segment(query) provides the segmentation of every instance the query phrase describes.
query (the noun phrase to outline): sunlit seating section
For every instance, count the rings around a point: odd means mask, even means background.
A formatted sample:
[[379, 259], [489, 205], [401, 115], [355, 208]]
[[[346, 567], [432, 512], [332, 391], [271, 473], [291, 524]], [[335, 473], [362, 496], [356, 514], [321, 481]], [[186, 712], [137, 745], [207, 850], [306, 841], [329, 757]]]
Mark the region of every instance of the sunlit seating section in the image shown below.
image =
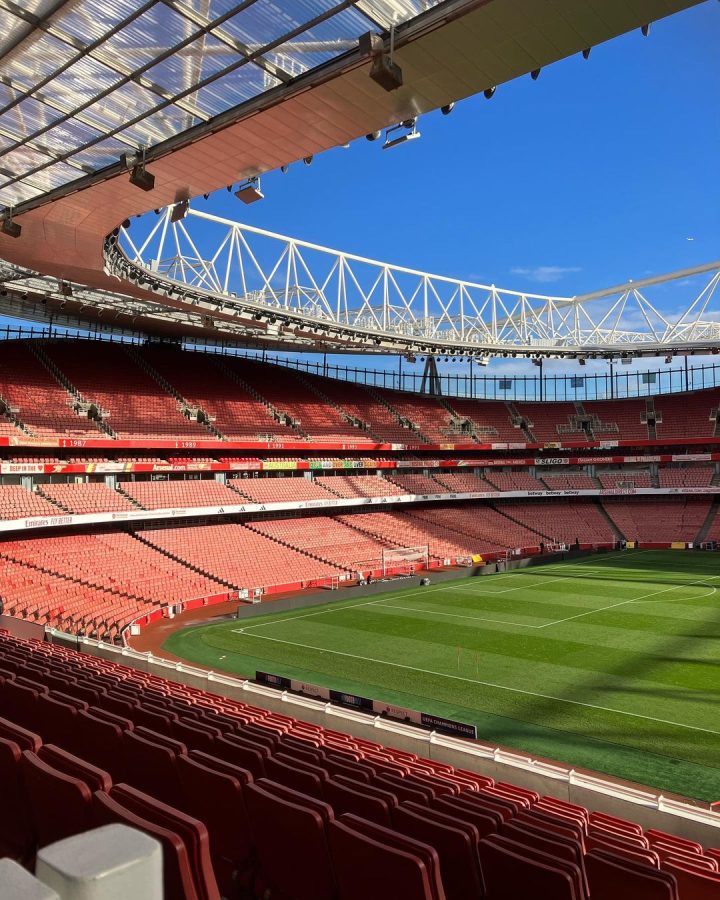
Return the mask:
[[[451, 428], [452, 415], [441, 403], [437, 398], [395, 391], [378, 390], [378, 396], [402, 417], [417, 426], [419, 433], [415, 433], [414, 442], [444, 443], [449, 441], [458, 442], [463, 441], [463, 436]], [[468, 442], [472, 439], [465, 435], [464, 440]]]
[[[172, 554], [189, 565], [194, 566], [236, 588], [269, 588], [280, 585], [312, 582], [339, 576], [346, 571], [337, 566], [314, 559], [268, 538], [244, 526], [235, 524], [201, 526], [144, 531], [140, 535], [154, 546]], [[302, 523], [298, 519], [297, 526], [301, 529]]]
[[720, 392], [716, 389], [680, 395], [662, 395], [655, 398], [654, 403], [655, 411], [662, 415], [662, 422], [658, 422], [656, 427], [658, 439], [676, 439], [710, 437], [716, 434], [716, 424], [714, 414], [720, 403]]
[[538, 442], [557, 442], [563, 439], [570, 441], [587, 440], [587, 436], [581, 427], [573, 427], [572, 418], [578, 414], [574, 404], [570, 402], [524, 403], [519, 402], [514, 405], [519, 414], [527, 420], [529, 429]]
[[[104, 436], [93, 420], [78, 416], [72, 408], [73, 396], [60, 385], [30, 349], [30, 343], [23, 341], [4, 341], [0, 355], [0, 398], [17, 411], [16, 416], [32, 431], [32, 436], [45, 439], [58, 437], [91, 438], [96, 439]], [[22, 439], [23, 432], [11, 425], [13, 431], [7, 431], [7, 436]], [[73, 354], [82, 357], [75, 343], [69, 345]], [[2, 423], [11, 424], [0, 416], [0, 426], [5, 430]]]
[[433, 473], [433, 478], [439, 483], [453, 492], [462, 493], [474, 493], [493, 490], [493, 487], [483, 478], [470, 472], [458, 471], [445, 469]]
[[[300, 476], [294, 477], [278, 477], [234, 478], [229, 482], [234, 490], [255, 503], [273, 503], [296, 502], [311, 500], [328, 500], [337, 498], [316, 481]], [[242, 503], [242, 498], [237, 498], [235, 502]]]
[[701, 466], [667, 467], [663, 466], [658, 469], [658, 482], [660, 487], [707, 487], [711, 485], [714, 473], [712, 466]]
[[396, 414], [371, 394], [369, 390], [362, 385], [330, 379], [313, 378], [311, 381], [322, 394], [349, 416], [367, 426], [372, 434], [362, 429], [356, 431], [357, 439], [372, 440], [373, 434], [382, 442], [406, 444], [416, 442], [414, 432], [400, 424]]
[[43, 516], [57, 516], [62, 515], [64, 511], [59, 507], [37, 493], [29, 491], [20, 486], [10, 485], [0, 485], [0, 520], [16, 519]]
[[598, 482], [591, 476], [586, 473], [572, 473], [550, 474], [541, 473], [540, 479], [553, 491], [574, 490], [598, 490]]
[[628, 469], [623, 471], [605, 472], [600, 471], [597, 476], [603, 488], [608, 489], [639, 488], [649, 488], [653, 486], [650, 473], [646, 470], [636, 470]]
[[122, 491], [146, 509], [166, 509], [177, 508], [210, 507], [226, 505], [240, 505], [243, 501], [236, 493], [221, 483], [212, 479], [189, 479], [184, 480], [150, 481], [122, 481], [119, 485]]
[[388, 477], [402, 489], [404, 493], [411, 495], [416, 495], [446, 493], [448, 489], [431, 475], [417, 474], [398, 474], [394, 472]]
[[586, 414], [594, 417], [592, 429], [594, 437], [601, 440], [610, 437], [621, 440], [648, 440], [650, 435], [646, 424], [642, 421], [641, 417], [646, 411], [645, 401], [641, 399], [627, 399], [625, 400], [609, 400], [584, 402], [583, 406]]
[[511, 549], [537, 547], [542, 539], [539, 535], [523, 523], [522, 519], [515, 521], [502, 514], [503, 504], [497, 503], [497, 510], [488, 504], [464, 504], [460, 506], [438, 504], [429, 509], [413, 511], [409, 513], [414, 519], [423, 521], [426, 527], [438, 526], [449, 529], [462, 535], [471, 541], [473, 552], [478, 553], [504, 552]]
[[278, 413], [290, 416], [301, 433], [317, 441], [336, 441], [349, 442], [368, 439], [364, 433], [344, 419], [340, 411], [324, 401], [311, 390], [298, 374], [289, 369], [280, 366], [269, 368], [263, 364], [237, 358], [229, 358], [224, 361], [230, 370], [234, 372], [258, 394], [270, 403]]
[[710, 509], [711, 498], [700, 496], [679, 496], [671, 498], [633, 497], [603, 498], [603, 505], [606, 510], [627, 540], [648, 543], [694, 542], [697, 537]]
[[59, 341], [45, 345], [46, 353], [84, 397], [109, 413], [105, 423], [121, 438], [141, 440], [147, 438], [156, 439], [182, 437], [208, 440], [212, 435], [205, 427], [183, 415], [179, 401], [164, 390], [132, 357], [125, 347], [109, 343], [87, 342], [82, 344], [82, 352], [78, 352], [78, 346], [70, 342]]
[[129, 823], [162, 841], [164, 896], [181, 900], [242, 896], [336, 900], [464, 900], [534, 898], [573, 900], [614, 897], [653, 900], [709, 900], [717, 895], [719, 851], [692, 840], [552, 797], [482, 772], [464, 769], [215, 694], [56, 645], [22, 641], [0, 633], [0, 764], [7, 789], [0, 812], [3, 852], [18, 860], [33, 859], [39, 847], [107, 822]]
[[129, 534], [117, 532], [107, 534], [77, 535], [8, 541], [0, 546], [0, 553], [31, 568], [41, 569], [151, 605], [173, 604], [187, 600], [215, 595], [223, 592], [223, 586], [209, 576], [201, 574], [158, 552]]
[[526, 472], [522, 471], [516, 471], [506, 472], [491, 470], [487, 470], [485, 478], [500, 491], [544, 491], [547, 489], [543, 483]]
[[509, 409], [503, 401], [488, 401], [454, 398], [449, 398], [448, 401], [460, 418], [468, 419], [472, 424], [474, 432], [481, 443], [508, 442], [516, 442], [525, 443], [527, 438], [522, 429], [513, 425]]
[[103, 483], [76, 483], [72, 484], [41, 484], [38, 492], [62, 508], [74, 514], [88, 514], [117, 511], [131, 511], [137, 509], [127, 498]]
[[214, 357], [200, 353], [187, 354], [173, 348], [155, 346], [142, 349], [142, 355], [158, 373], [170, 383], [191, 406], [200, 408], [211, 418], [212, 424], [222, 435], [231, 440], [262, 440], [272, 435], [279, 439], [292, 440], [294, 433], [292, 429], [274, 420], [268, 407], [223, 371]]
[[377, 569], [381, 568], [383, 551], [393, 546], [389, 542], [362, 533], [342, 522], [328, 516], [316, 516], [303, 519], [301, 524], [295, 519], [276, 520], [250, 523], [248, 528], [282, 543], [295, 548], [346, 569], [358, 570]]
[[383, 497], [404, 495], [405, 491], [392, 481], [386, 477], [374, 475], [327, 475], [314, 478], [315, 483], [334, 494], [344, 498]]
[[508, 500], [498, 504], [498, 508], [554, 542], [570, 544], [579, 543], [612, 543], [617, 537], [595, 502], [588, 498], [574, 498], [570, 500], [555, 499], [551, 500], [538, 499], [530, 501]]

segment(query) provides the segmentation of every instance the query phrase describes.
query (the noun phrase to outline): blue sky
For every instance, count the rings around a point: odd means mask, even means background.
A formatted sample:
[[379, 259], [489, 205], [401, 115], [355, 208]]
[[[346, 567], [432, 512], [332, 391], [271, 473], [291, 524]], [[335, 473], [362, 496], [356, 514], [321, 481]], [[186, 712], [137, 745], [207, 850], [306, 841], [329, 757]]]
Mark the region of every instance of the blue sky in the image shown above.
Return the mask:
[[[534, 83], [529, 76], [499, 87], [492, 101], [480, 96], [459, 102], [450, 116], [434, 113], [419, 119], [421, 139], [388, 151], [363, 139], [316, 157], [312, 166], [294, 164], [286, 175], [276, 172], [263, 177], [264, 201], [245, 207], [226, 191], [192, 202], [200, 209], [350, 252], [428, 271], [517, 289], [569, 296], [635, 278], [682, 268], [720, 258], [720, 194], [718, 176], [720, 144], [720, 3], [709, 2], [653, 24], [648, 39], [636, 31], [594, 48], [587, 62], [579, 54], [545, 69]], [[689, 298], [678, 284], [647, 294], [663, 310], [677, 309]], [[494, 366], [531, 373], [530, 365], [508, 361]]]

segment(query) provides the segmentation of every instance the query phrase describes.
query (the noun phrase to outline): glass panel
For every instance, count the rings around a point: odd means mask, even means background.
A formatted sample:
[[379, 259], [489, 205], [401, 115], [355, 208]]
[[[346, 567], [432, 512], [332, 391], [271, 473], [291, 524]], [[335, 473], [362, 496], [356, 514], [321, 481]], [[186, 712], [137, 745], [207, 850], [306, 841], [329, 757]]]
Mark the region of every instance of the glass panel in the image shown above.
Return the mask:
[[179, 93], [196, 83], [217, 73], [242, 58], [227, 46], [210, 35], [205, 35], [151, 68], [145, 73], [145, 77], [174, 95]]
[[118, 162], [121, 155], [126, 152], [131, 152], [140, 148], [140, 143], [135, 141], [124, 142], [112, 136], [92, 146], [73, 155], [72, 160], [77, 163], [99, 170]]
[[158, 4], [132, 22], [104, 43], [103, 50], [116, 54], [129, 68], [134, 69], [148, 64], [162, 53], [185, 40], [197, 31], [197, 26], [193, 25], [186, 17], [179, 15], [163, 4]]
[[153, 145], [168, 139], [200, 122], [189, 113], [173, 105], [169, 105], [161, 110], [148, 116], [129, 128], [122, 130], [119, 135], [140, 147]]
[[32, 135], [62, 117], [63, 113], [46, 104], [41, 103], [32, 98], [26, 98], [2, 114], [2, 126], [5, 131], [15, 135], [18, 140]]
[[9, 187], [0, 187], [0, 207], [4, 208], [17, 206], [19, 204], [35, 197], [41, 192], [29, 184], [25, 183], [16, 183]]
[[65, 5], [52, 19], [53, 30], [69, 35], [87, 45], [103, 38], [110, 30], [119, 26], [130, 16], [134, 14], [142, 4], [137, 0], [83, 0], [82, 3]]
[[[349, 9], [329, 19], [321, 22], [267, 54], [267, 58], [271, 60], [293, 75], [309, 70], [343, 53], [356, 48], [358, 36], [370, 28], [370, 23], [355, 10]], [[291, 61], [288, 67], [287, 59]]]
[[222, 30], [254, 49], [275, 41], [299, 26], [311, 21], [319, 15], [338, 6], [337, 0], [281, 0], [259, 0], [221, 25]]
[[113, 70], [95, 60], [84, 56], [55, 78], [44, 90], [51, 97], [55, 97], [59, 101], [72, 108], [87, 102], [120, 81], [122, 76]]
[[159, 100], [158, 96], [133, 83], [128, 83], [118, 87], [110, 94], [87, 108], [82, 115], [105, 131], [113, 131], [129, 121], [148, 112], [158, 105]]
[[3, 69], [13, 83], [29, 89], [38, 84], [75, 56], [77, 52], [66, 44], [42, 31], [35, 31], [13, 51], [8, 59], [3, 60]]
[[246, 100], [250, 99], [277, 85], [279, 81], [252, 63], [248, 63], [233, 71], [223, 76], [192, 96], [201, 111], [210, 116], [219, 114]]
[[65, 154], [76, 148], [102, 137], [101, 132], [83, 124], [76, 119], [70, 119], [53, 127], [36, 139], [34, 143], [41, 149], [46, 148], [58, 154]]

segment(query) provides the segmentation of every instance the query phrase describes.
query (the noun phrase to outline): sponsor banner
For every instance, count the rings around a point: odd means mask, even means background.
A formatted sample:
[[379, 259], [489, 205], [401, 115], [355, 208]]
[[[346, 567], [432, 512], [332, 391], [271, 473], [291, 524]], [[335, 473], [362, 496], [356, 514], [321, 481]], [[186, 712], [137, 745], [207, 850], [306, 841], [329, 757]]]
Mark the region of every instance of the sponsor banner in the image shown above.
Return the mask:
[[256, 680], [258, 683], [267, 685], [278, 689], [289, 690], [291, 689], [291, 680], [288, 678], [270, 673], [260, 671], [256, 671]]
[[293, 680], [290, 683], [290, 689], [294, 692], [300, 693], [320, 699], [330, 701], [330, 692], [328, 688], [301, 681]]
[[598, 445], [600, 449], [613, 449], [619, 446], [619, 441], [600, 441]]
[[461, 737], [473, 739], [477, 739], [477, 731], [476, 726], [458, 721], [428, 714], [421, 713], [421, 724], [426, 727], [439, 732], [457, 737]]
[[547, 458], [537, 458], [533, 461], [535, 465], [561, 465], [570, 464], [570, 459], [562, 457], [551, 457]]
[[263, 470], [277, 470], [286, 469], [293, 470], [297, 468], [297, 461], [273, 460], [269, 460], [262, 463]]
[[368, 712], [373, 712], [373, 703], [372, 699], [361, 696], [334, 690], [329, 690], [330, 701], [339, 705]]
[[421, 725], [423, 714], [418, 711], [379, 701], [373, 701], [373, 711], [377, 714], [386, 717], [402, 721], [411, 722], [417, 725]]

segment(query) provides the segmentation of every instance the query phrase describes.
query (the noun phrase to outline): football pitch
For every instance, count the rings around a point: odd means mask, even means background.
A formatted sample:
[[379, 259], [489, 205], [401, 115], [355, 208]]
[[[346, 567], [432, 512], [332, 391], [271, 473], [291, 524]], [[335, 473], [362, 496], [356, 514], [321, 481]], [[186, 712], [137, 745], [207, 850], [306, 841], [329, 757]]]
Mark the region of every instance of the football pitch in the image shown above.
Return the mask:
[[219, 670], [250, 676], [258, 669], [476, 724], [479, 739], [709, 801], [720, 800], [720, 554], [639, 550], [595, 556], [417, 588], [394, 589], [370, 597], [180, 630], [166, 641], [165, 648], [180, 657]]

